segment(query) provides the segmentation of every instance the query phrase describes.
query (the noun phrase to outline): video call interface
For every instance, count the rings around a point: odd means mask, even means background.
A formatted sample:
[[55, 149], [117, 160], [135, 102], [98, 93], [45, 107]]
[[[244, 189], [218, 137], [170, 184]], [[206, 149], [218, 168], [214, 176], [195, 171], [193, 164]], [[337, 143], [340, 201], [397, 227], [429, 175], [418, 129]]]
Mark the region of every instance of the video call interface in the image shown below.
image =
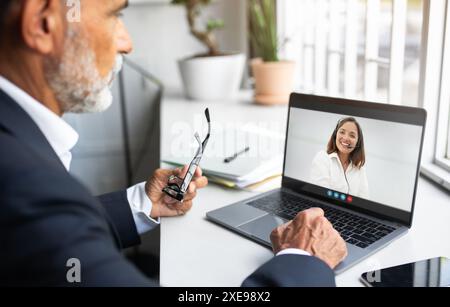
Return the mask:
[[411, 212], [422, 136], [422, 127], [413, 125], [360, 117], [295, 108], [291, 108], [289, 122], [285, 167], [285, 176], [323, 188], [325, 196], [340, 202], [344, 205], [354, 203], [356, 198], [367, 200], [406, 212]]

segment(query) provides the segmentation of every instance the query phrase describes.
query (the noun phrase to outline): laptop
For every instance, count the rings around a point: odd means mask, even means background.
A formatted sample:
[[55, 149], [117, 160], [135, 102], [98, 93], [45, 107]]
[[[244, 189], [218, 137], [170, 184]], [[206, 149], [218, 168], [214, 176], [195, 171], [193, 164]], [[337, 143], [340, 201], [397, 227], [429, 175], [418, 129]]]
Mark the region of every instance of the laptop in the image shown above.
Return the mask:
[[335, 268], [335, 273], [339, 274], [408, 232], [412, 224], [416, 191], [426, 122], [426, 113], [423, 109], [293, 93], [290, 97], [282, 182], [282, 187], [254, 197], [207, 213], [207, 219], [248, 238], [271, 248], [270, 234], [274, 228], [291, 220], [300, 212], [311, 207], [323, 208], [326, 217], [347, 243], [348, 255], [344, 261]]

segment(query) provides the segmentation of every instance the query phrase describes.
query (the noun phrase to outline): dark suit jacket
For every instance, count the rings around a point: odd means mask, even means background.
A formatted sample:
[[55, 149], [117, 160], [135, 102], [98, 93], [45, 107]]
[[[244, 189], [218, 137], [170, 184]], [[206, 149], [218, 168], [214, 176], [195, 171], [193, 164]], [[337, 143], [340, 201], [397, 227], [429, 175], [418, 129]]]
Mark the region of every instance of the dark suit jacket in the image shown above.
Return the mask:
[[[0, 285], [11, 286], [17, 285], [50, 286], [155, 286], [154, 282], [145, 278], [139, 271], [122, 256], [120, 250], [140, 243], [139, 237], [126, 196], [126, 191], [109, 194], [95, 199], [86, 188], [68, 173], [42, 133], [25, 111], [21, 108], [8, 96], [0, 90]], [[290, 255], [273, 258], [244, 282], [244, 286], [334, 286], [334, 277], [332, 271], [316, 258]], [[67, 273], [71, 267], [67, 267], [67, 261], [73, 258], [79, 259], [81, 267], [81, 284], [68, 284]]]

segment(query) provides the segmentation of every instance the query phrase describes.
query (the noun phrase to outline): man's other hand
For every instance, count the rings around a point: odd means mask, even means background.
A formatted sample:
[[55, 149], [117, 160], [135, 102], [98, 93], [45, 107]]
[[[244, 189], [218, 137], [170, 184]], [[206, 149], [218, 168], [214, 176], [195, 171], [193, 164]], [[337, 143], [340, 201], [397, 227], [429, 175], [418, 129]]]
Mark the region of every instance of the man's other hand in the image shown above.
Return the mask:
[[152, 203], [152, 211], [150, 215], [153, 218], [178, 216], [186, 214], [191, 208], [193, 204], [193, 199], [196, 197], [197, 189], [204, 188], [209, 183], [206, 177], [202, 176], [202, 170], [198, 167], [190, 184], [187, 192], [184, 198], [183, 202], [179, 202], [164, 193], [162, 190], [167, 185], [169, 177], [173, 175], [183, 178], [187, 172], [188, 166], [186, 166], [182, 169], [169, 170], [161, 169], [156, 170], [154, 174], [147, 182], [145, 186], [146, 192]]
[[271, 234], [271, 238], [273, 249], [275, 254], [282, 250], [289, 248], [294, 248], [303, 250], [320, 259], [330, 266], [333, 270], [347, 255], [347, 250], [346, 243], [325, 217], [322, 209], [316, 208], [312, 208], [299, 213], [295, 219], [274, 229]]

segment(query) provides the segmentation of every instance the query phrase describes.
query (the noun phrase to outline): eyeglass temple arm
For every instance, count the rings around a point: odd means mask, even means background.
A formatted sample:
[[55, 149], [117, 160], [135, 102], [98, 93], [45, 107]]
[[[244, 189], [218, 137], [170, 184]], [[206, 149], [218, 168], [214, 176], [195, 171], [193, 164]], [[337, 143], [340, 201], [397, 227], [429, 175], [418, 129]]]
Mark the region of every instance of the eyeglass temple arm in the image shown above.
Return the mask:
[[210, 136], [211, 128], [210, 115], [209, 110], [207, 107], [205, 110], [205, 115], [207, 120], [208, 126], [208, 131], [207, 135], [204, 140], [202, 144], [202, 151], [203, 151], [207, 144]]
[[199, 164], [203, 154], [203, 147], [199, 136], [196, 132], [195, 137], [199, 145], [196, 155], [189, 165], [187, 172], [184, 178], [183, 177], [183, 182], [181, 187], [180, 190], [184, 193], [186, 192], [188, 188], [192, 178], [194, 175], [196, 169]]
[[188, 170], [183, 180], [183, 183], [180, 190], [185, 193], [191, 180], [194, 174], [196, 168], [199, 164], [201, 159], [202, 158], [204, 149], [208, 142], [210, 135], [211, 126], [210, 121], [210, 117], [209, 110], [208, 107], [205, 111], [205, 115], [208, 123], [208, 133], [203, 142], [204, 143], [202, 143], [198, 134], [196, 132], [195, 137], [199, 145], [196, 155], [192, 161], [188, 168]]

